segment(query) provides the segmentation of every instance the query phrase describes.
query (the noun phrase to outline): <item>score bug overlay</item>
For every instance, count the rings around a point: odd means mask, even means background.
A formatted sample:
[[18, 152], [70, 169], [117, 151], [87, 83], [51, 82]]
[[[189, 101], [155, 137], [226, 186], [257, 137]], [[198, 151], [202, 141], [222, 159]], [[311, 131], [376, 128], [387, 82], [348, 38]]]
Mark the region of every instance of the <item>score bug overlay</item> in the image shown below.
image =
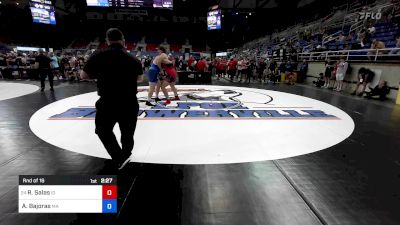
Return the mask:
[[68, 176], [49, 175], [20, 175], [18, 191], [19, 199], [19, 213], [117, 213], [117, 177], [113, 175]]

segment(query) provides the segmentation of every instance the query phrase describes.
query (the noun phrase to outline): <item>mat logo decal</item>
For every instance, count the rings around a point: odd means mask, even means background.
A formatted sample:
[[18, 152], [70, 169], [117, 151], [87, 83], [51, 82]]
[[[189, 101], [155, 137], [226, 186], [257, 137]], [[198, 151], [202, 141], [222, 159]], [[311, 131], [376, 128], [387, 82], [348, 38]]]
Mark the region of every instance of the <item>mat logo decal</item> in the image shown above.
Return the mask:
[[[139, 90], [138, 97], [140, 107], [138, 115], [138, 119], [143, 120], [182, 120], [186, 119], [227, 120], [273, 119], [288, 120], [337, 120], [339, 118], [321, 110], [310, 107], [306, 107], [274, 106], [272, 97], [263, 93], [232, 90], [216, 90], [194, 89], [180, 89], [179, 93], [180, 101], [173, 101], [170, 105], [166, 106], [161, 103], [150, 107], [145, 105], [146, 98], [139, 95], [146, 96], [145, 90]], [[94, 120], [97, 110], [93, 107], [81, 107], [68, 108], [65, 112], [51, 116], [48, 120]]]

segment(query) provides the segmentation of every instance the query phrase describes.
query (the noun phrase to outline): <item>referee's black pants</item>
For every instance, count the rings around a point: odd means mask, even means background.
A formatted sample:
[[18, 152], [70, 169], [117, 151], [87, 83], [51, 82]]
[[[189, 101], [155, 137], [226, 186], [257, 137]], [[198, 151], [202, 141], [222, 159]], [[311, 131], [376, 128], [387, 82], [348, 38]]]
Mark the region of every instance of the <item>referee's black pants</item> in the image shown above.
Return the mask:
[[[101, 98], [96, 102], [96, 117], [95, 119], [96, 131], [95, 131], [98, 136], [103, 144], [105, 148], [113, 160], [120, 160], [124, 155], [128, 155], [132, 152], [134, 145], [134, 135], [136, 127], [138, 114], [139, 106], [136, 99], [132, 99], [131, 103], [127, 101], [123, 103], [118, 103], [113, 100], [105, 100]], [[122, 148], [119, 144], [113, 131], [113, 129], [117, 122], [121, 132], [121, 142]]]
[[51, 70], [49, 69], [43, 69], [38, 71], [39, 73], [41, 84], [41, 88], [44, 89], [45, 87], [45, 82], [47, 76], [48, 78], [48, 80], [51, 88], [53, 88], [53, 83], [54, 75], [53, 75]]

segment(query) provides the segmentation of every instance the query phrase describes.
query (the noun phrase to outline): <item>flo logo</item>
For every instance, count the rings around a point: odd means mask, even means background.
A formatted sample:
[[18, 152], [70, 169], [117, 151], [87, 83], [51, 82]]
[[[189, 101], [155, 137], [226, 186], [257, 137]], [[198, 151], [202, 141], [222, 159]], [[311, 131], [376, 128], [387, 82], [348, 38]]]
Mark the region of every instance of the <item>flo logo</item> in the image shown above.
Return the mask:
[[[334, 120], [339, 118], [320, 109], [308, 106], [275, 106], [273, 97], [263, 92], [243, 90], [223, 89], [212, 90], [208, 89], [185, 88], [180, 88], [180, 100], [172, 102], [170, 105], [166, 106], [160, 103], [155, 106], [151, 107], [145, 105], [147, 89], [139, 89], [138, 97], [140, 105], [138, 119], [143, 120], [183, 120], [187, 119], [198, 120], [204, 119], [209, 120], [234, 120], [269, 119], [292, 120], [308, 120], [312, 119], [321, 120]], [[58, 114], [52, 115], [48, 120], [94, 120], [96, 113], [95, 107], [81, 107], [70, 108], [63, 112]]]

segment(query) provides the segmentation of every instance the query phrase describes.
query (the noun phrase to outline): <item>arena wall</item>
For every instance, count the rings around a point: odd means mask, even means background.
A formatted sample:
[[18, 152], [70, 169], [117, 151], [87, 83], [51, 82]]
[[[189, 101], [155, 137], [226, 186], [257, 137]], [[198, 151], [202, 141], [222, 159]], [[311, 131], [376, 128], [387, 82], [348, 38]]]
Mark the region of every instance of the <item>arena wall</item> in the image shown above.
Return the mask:
[[[397, 97], [400, 80], [400, 64], [384, 63], [378, 63], [356, 62], [350, 62], [352, 69], [351, 74], [347, 75], [345, 79], [347, 81], [345, 87], [345, 92], [351, 92], [355, 87], [357, 79], [357, 74], [358, 70], [362, 67], [368, 68], [372, 70], [377, 74], [375, 78], [372, 83], [377, 84], [380, 78], [387, 81], [389, 86], [392, 88], [388, 96], [392, 101], [395, 101]], [[309, 66], [308, 75], [307, 83], [311, 83], [317, 78], [320, 73], [324, 73], [325, 69], [325, 62], [309, 62]]]

